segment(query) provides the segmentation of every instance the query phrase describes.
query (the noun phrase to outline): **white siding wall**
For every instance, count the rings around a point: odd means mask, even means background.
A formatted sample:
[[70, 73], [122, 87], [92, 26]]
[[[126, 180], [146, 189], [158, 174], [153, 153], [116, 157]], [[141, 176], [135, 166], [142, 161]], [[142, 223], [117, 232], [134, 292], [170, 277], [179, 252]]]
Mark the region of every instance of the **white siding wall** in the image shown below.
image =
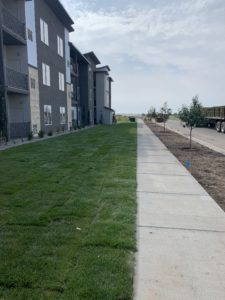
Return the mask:
[[[25, 4], [26, 23], [26, 28], [31, 30], [33, 34], [33, 41], [31, 41], [28, 39], [27, 38], [28, 54], [28, 64], [33, 66], [37, 68], [37, 47], [36, 36], [35, 17], [35, 11], [34, 0], [30, 1], [26, 1]], [[26, 32], [27, 34], [27, 29]]]

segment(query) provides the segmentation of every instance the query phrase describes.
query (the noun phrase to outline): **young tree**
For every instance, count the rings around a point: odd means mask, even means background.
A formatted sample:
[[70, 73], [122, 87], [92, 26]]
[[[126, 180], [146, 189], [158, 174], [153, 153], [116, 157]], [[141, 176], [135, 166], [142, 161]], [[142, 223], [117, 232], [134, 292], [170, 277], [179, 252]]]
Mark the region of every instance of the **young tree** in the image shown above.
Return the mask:
[[160, 117], [162, 118], [164, 125], [164, 133], [166, 130], [166, 123], [172, 113], [172, 110], [168, 107], [168, 103], [166, 102], [164, 102], [163, 106], [160, 111]]
[[150, 119], [155, 119], [157, 116], [156, 109], [152, 106], [149, 110], [147, 114], [147, 117]]
[[190, 148], [192, 148], [192, 132], [195, 127], [199, 126], [203, 123], [205, 115], [204, 117], [204, 115], [203, 108], [201, 104], [197, 95], [194, 97], [193, 97], [191, 105], [189, 107], [185, 105], [184, 104], [179, 112], [179, 117], [181, 121], [185, 122], [186, 125], [190, 127]]

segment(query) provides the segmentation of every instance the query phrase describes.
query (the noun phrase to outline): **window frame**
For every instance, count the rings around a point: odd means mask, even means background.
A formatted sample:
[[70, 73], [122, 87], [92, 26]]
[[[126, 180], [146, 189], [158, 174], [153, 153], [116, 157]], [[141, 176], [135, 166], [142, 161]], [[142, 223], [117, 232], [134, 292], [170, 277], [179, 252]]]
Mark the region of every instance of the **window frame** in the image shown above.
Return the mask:
[[35, 79], [31, 77], [30, 80], [30, 85], [31, 89], [34, 89], [35, 91], [36, 87], [36, 80]]
[[51, 73], [50, 66], [45, 63], [42, 63], [42, 77], [43, 77], [42, 79], [43, 85], [50, 87], [51, 85]]
[[59, 72], [59, 90], [63, 92], [65, 92], [65, 77], [64, 73]]
[[65, 125], [66, 123], [66, 107], [64, 107], [60, 106], [60, 125]]
[[33, 42], [33, 31], [31, 29], [27, 28], [27, 39], [31, 42]]
[[50, 105], [44, 105], [44, 122], [45, 126], [51, 126], [52, 124], [52, 106]]
[[64, 45], [63, 40], [58, 34], [57, 37], [57, 49], [58, 55], [62, 57], [63, 59], [64, 55]]
[[48, 25], [41, 17], [40, 19], [40, 30], [41, 40], [45, 45], [49, 46], [49, 32]]

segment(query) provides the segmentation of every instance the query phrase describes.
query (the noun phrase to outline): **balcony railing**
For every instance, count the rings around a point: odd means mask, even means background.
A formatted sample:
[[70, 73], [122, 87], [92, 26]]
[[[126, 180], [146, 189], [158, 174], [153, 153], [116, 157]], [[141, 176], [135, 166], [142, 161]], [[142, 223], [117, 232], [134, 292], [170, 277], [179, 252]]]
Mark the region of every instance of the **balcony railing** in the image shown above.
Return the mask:
[[73, 91], [71, 94], [72, 101], [79, 102], [80, 102], [80, 91], [78, 87], [77, 92]]
[[7, 67], [6, 70], [6, 77], [7, 85], [10, 89], [11, 88], [28, 91], [28, 75], [21, 73], [17, 71], [11, 69]]
[[25, 24], [23, 23], [19, 20], [13, 15], [5, 8], [4, 7], [2, 11], [3, 19], [3, 25], [12, 32], [25, 40], [26, 39], [26, 35]]
[[71, 73], [75, 75], [78, 75], [78, 71], [79, 73], [78, 68], [78, 64], [74, 63], [71, 63]]
[[78, 85], [77, 90], [77, 100], [79, 103], [80, 99], [80, 87]]

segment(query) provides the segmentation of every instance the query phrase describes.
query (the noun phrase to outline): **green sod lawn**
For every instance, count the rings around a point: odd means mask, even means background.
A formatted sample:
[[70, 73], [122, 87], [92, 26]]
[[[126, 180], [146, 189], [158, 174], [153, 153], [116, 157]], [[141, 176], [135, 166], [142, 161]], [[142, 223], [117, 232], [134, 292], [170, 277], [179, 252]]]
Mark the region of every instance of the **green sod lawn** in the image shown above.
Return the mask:
[[22, 146], [0, 153], [0, 299], [24, 300], [61, 299], [76, 300], [80, 299], [97, 300], [125, 300], [132, 299], [133, 273], [134, 254], [136, 245], [135, 239], [136, 197], [136, 124], [125, 123], [113, 126], [103, 126], [41, 142]]

